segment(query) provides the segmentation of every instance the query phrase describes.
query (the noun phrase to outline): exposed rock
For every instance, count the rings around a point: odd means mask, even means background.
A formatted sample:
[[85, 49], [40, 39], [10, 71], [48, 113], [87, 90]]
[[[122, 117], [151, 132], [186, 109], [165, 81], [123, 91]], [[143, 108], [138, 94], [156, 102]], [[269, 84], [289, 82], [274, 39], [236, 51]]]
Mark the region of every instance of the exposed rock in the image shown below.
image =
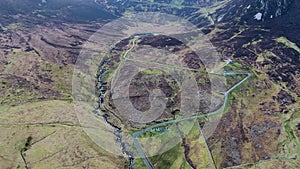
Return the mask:
[[286, 105], [285, 106], [292, 104], [296, 102], [293, 96], [290, 95], [287, 91], [283, 90], [281, 90], [278, 94], [277, 99], [278, 103], [282, 106]]

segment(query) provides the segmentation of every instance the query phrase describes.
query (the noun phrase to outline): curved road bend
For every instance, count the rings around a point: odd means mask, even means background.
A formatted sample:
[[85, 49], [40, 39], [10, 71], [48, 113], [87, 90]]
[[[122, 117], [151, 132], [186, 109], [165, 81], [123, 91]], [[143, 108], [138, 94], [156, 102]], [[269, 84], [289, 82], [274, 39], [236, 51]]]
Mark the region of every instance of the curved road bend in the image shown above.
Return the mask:
[[228, 101], [229, 95], [232, 91], [238, 87], [247, 80], [251, 77], [252, 77], [252, 73], [241, 73], [229, 72], [225, 72], [224, 74], [225, 76], [230, 75], [234, 75], [247, 74], [247, 77], [246, 77], [238, 83], [233, 86], [228, 90], [224, 93], [225, 98], [224, 101], [223, 105], [217, 110], [213, 112], [205, 114], [197, 115], [180, 119], [173, 120], [156, 124], [139, 131], [135, 132], [132, 136], [134, 141], [134, 143], [139, 152], [141, 157], [142, 157], [145, 164], [148, 168], [149, 169], [153, 169], [153, 168], [142, 149], [142, 148], [138, 141], [138, 136], [146, 132], [151, 130], [151, 129], [163, 126], [170, 124], [179, 122], [187, 120], [197, 119], [198, 118], [210, 116], [220, 113], [222, 113], [224, 110]]
[[[133, 133], [132, 137], [135, 145], [139, 153], [148, 169], [153, 169], [153, 168], [147, 157], [142, 149], [141, 145], [139, 144], [138, 139], [137, 137], [142, 134], [155, 128], [162, 126], [187, 120], [190, 120], [200, 118], [214, 115], [220, 113], [222, 113], [224, 110], [228, 101], [229, 95], [229, 94], [252, 76], [253, 74], [248, 72], [248, 73], [229, 72], [225, 72], [222, 74], [226, 76], [231, 75], [239, 75], [244, 74], [242, 75], [247, 75], [245, 78], [233, 86], [228, 90], [224, 93], [224, 97], [225, 97], [223, 105], [217, 110], [213, 112], [205, 114], [197, 115], [180, 119], [173, 120], [160, 123], [153, 125], [141, 130], [134, 133]], [[136, 40], [138, 39], [138, 35], [136, 38], [136, 35], [134, 39], [133, 39], [131, 48], [126, 51], [122, 57], [127, 60], [127, 56], [130, 51], [132, 51], [136, 44]]]

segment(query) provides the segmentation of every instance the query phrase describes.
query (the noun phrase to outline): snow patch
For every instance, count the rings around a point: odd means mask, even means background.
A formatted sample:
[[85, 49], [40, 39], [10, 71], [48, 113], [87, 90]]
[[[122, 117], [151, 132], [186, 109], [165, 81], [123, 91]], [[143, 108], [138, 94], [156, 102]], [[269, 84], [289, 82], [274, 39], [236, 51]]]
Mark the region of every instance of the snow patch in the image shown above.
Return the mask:
[[220, 15], [222, 16], [218, 16], [217, 21], [218, 22], [222, 21], [222, 19], [223, 19], [225, 15]]
[[262, 13], [258, 12], [260, 13], [256, 13], [258, 14], [254, 15], [254, 19], [258, 20], [258, 21], [262, 19]]
[[233, 60], [228, 58], [228, 59], [223, 60], [228, 64], [230, 64], [234, 62]]

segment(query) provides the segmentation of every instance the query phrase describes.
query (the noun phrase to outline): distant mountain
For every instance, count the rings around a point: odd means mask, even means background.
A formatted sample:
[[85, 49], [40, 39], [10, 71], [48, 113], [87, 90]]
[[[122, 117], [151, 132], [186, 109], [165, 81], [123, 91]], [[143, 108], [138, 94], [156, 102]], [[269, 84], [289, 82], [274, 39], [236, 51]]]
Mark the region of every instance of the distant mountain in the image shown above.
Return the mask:
[[171, 14], [186, 18], [187, 18], [192, 22], [200, 27], [206, 26], [214, 23], [212, 22], [222, 22], [222, 21], [235, 23], [240, 22], [240, 23], [249, 22], [266, 21], [286, 15], [291, 9], [300, 4], [294, 0], [185, 0], [181, 1], [169, 0], [154, 0], [148, 1], [126, 0], [108, 0], [104, 1], [97, 0], [95, 1], [114, 14], [118, 16], [122, 16], [126, 11], [139, 12], [158, 12]]
[[[300, 2], [295, 0], [230, 0], [227, 4], [220, 8], [215, 12], [211, 14], [216, 22], [221, 22], [232, 25], [259, 25], [272, 30], [272, 34], [277, 36], [283, 35], [287, 37], [299, 46], [300, 46], [300, 39], [299, 35], [297, 31], [300, 27]], [[261, 14], [261, 18], [256, 18], [257, 14]]]
[[276, 17], [280, 16], [284, 14], [289, 10], [290, 6], [293, 2], [295, 0], [256, 0], [259, 2], [256, 2], [256, 6], [260, 9], [263, 14], [263, 19], [273, 18]]
[[[231, 0], [229, 1], [228, 1], [226, 6], [223, 8], [218, 9], [215, 14], [217, 18], [217, 20], [235, 20], [240, 17], [240, 21], [253, 21], [254, 19], [260, 21], [270, 20], [284, 15], [288, 13], [291, 9], [297, 2], [293, 0]], [[257, 18], [255, 17], [257, 14]]]
[[98, 4], [93, 0], [21, 0], [0, 0], [0, 15], [8, 16], [19, 15], [24, 15], [32, 17], [39, 17], [41, 16], [46, 18], [44, 19], [54, 19], [61, 22], [73, 22], [78, 23], [94, 21], [98, 21], [102, 22], [104, 20], [114, 19], [115, 17], [110, 13], [104, 10], [103, 7]]

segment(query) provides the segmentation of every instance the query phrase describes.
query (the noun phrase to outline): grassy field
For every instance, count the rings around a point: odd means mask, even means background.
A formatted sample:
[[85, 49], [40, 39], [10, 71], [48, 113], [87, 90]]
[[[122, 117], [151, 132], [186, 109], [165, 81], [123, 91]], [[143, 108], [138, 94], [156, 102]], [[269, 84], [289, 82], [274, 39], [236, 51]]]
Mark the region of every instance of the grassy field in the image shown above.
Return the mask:
[[289, 40], [285, 37], [281, 37], [274, 39], [278, 42], [282, 43], [288, 47], [292, 48], [298, 52], [299, 54], [300, 52], [300, 48], [294, 43]]
[[182, 131], [188, 130], [185, 135], [185, 143], [189, 148], [189, 150], [186, 155], [186, 158], [189, 158], [195, 167], [200, 169], [209, 168], [214, 168], [214, 164], [212, 159], [211, 156], [210, 151], [207, 146], [206, 140], [203, 135], [200, 129], [200, 127], [198, 123], [198, 120], [192, 120], [194, 121], [182, 122], [181, 125], [179, 123], [179, 129]]
[[148, 158], [150, 159], [150, 161], [155, 168], [164, 168], [166, 169], [171, 168], [169, 169], [174, 168], [189, 169], [191, 168], [187, 163], [184, 157], [184, 150], [182, 146], [181, 146], [179, 142], [178, 144], [168, 151], [159, 155]]
[[1, 128], [0, 137], [0, 164], [1, 168], [24, 168], [41, 169], [56, 168], [64, 168], [68, 169], [81, 168], [96, 168], [101, 165], [104, 168], [124, 168], [124, 165], [128, 164], [127, 159], [115, 156], [107, 152], [94, 143], [86, 134], [83, 129], [84, 129], [78, 122], [71, 103], [66, 101], [42, 101], [13, 107], [5, 106], [0, 106], [0, 130]]

